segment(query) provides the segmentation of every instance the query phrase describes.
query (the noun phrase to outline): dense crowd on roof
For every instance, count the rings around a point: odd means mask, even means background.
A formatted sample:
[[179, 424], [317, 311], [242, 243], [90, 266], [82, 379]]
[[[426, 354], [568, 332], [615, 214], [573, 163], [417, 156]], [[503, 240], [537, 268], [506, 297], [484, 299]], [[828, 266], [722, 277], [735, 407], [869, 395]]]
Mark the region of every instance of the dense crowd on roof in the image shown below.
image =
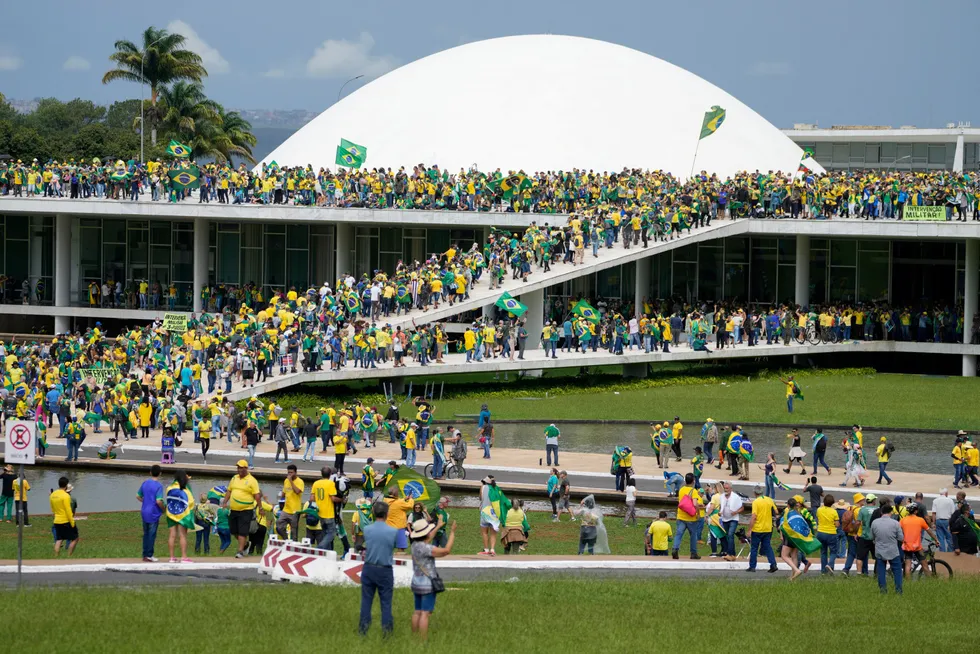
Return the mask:
[[319, 206], [484, 211], [501, 210], [541, 213], [576, 213], [611, 206], [658, 212], [678, 206], [692, 208], [705, 205], [713, 212], [769, 216], [898, 218], [909, 205], [942, 205], [948, 207], [948, 217], [978, 219], [977, 176], [945, 171], [915, 172], [888, 170], [844, 171], [815, 174], [808, 171], [745, 171], [724, 179], [704, 171], [685, 181], [668, 173], [625, 168], [617, 173], [580, 169], [544, 172], [459, 170], [455, 172], [420, 164], [409, 168], [313, 169], [309, 166], [285, 167], [272, 162], [257, 169], [202, 163], [196, 175], [204, 191], [191, 194], [171, 182], [170, 171], [198, 169], [187, 161], [115, 162], [87, 161], [46, 162], [17, 160], [0, 167], [0, 194], [22, 197], [46, 197], [136, 199], [145, 193], [155, 200]]

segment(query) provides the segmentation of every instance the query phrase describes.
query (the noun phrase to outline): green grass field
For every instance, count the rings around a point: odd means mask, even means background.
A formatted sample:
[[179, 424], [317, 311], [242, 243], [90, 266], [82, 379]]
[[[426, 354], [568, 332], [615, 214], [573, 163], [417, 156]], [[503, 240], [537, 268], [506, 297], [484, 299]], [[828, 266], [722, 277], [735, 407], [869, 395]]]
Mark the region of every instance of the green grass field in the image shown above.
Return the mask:
[[[672, 371], [649, 379], [632, 381], [606, 374], [577, 379], [561, 377], [495, 383], [491, 377], [446, 385], [446, 395], [440, 402], [437, 388], [435, 401], [437, 420], [452, 420], [456, 416], [475, 416], [486, 401], [496, 419], [570, 420], [660, 420], [678, 415], [695, 423], [712, 416], [716, 421], [803, 424], [861, 424], [867, 426], [923, 428], [941, 430], [980, 429], [980, 417], [969, 399], [980, 394], [980, 379], [957, 377], [944, 378], [913, 375], [875, 374], [871, 372], [824, 371], [820, 374], [797, 374], [806, 400], [796, 402], [794, 414], [787, 413], [784, 387], [773, 372], [749, 370], [744, 374], [709, 375], [702, 373], [682, 375]], [[296, 405], [310, 414], [331, 401], [338, 404], [355, 395], [384, 409], [383, 398], [366, 388], [362, 390], [326, 386], [304, 387], [304, 392], [278, 396], [279, 403], [286, 408]], [[409, 415], [410, 405], [401, 394], [402, 415]], [[420, 393], [424, 384], [416, 386], [415, 393]]]
[[[453, 583], [438, 599], [425, 652], [732, 651], [740, 647], [747, 651], [796, 652], [840, 646], [849, 651], [910, 651], [912, 633], [931, 642], [930, 652], [963, 651], [951, 639], [969, 640], [969, 619], [952, 608], [975, 594], [975, 580], [908, 583], [903, 596], [880, 596], [874, 583], [864, 579], [760, 579], [749, 584], [742, 580], [619, 579], [595, 580], [558, 577], [547, 581]], [[238, 584], [233, 586], [188, 585], [131, 589], [87, 588], [35, 588], [8, 597], [0, 627], [0, 638], [18, 652], [149, 652], [153, 651], [214, 652], [304, 651], [327, 642], [336, 651], [413, 651], [424, 648], [410, 630], [412, 595], [408, 590], [395, 590], [393, 609], [395, 628], [392, 638], [381, 640], [377, 601], [368, 637], [357, 635], [360, 589], [296, 585]], [[718, 619], [718, 611], [738, 617], [735, 623]], [[924, 633], [909, 623], [928, 620]]]
[[[141, 554], [142, 528], [138, 512], [95, 513], [78, 522], [80, 540], [74, 555], [77, 558], [138, 558]], [[531, 529], [529, 554], [577, 554], [579, 527], [577, 523], [571, 523], [566, 513], [561, 523], [552, 523], [550, 513], [528, 512]], [[612, 554], [643, 555], [643, 525], [649, 524], [649, 519], [638, 519], [638, 527], [622, 527], [622, 518], [605, 518]], [[24, 530], [24, 559], [53, 559], [52, 516], [36, 516], [32, 519], [33, 527]], [[456, 544], [454, 549], [455, 553], [474, 554], [482, 549], [477, 509], [451, 509], [450, 516], [458, 522]], [[16, 526], [4, 523], [0, 525], [0, 559], [16, 559]], [[157, 538], [156, 555], [161, 558], [167, 557], [167, 526], [162, 522]], [[211, 536], [212, 557], [218, 557], [218, 540], [216, 535]], [[204, 558], [193, 554], [194, 534], [189, 534], [189, 549], [192, 557]], [[236, 551], [233, 545], [225, 554], [225, 558], [232, 558]], [[503, 547], [498, 545], [498, 551], [503, 553]], [[349, 526], [349, 515], [344, 516]], [[304, 537], [306, 528], [300, 528]]]

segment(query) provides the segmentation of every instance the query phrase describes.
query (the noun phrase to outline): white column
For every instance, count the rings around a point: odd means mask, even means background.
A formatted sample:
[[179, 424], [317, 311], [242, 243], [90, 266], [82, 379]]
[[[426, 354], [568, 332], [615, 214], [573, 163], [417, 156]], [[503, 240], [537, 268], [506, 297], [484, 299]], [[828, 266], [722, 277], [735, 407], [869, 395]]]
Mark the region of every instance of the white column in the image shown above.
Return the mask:
[[200, 217], [194, 219], [194, 245], [193, 250], [194, 254], [193, 273], [193, 311], [198, 314], [204, 310], [201, 294], [202, 289], [208, 284], [209, 240], [209, 220]]
[[954, 155], [953, 172], [962, 173], [964, 165], [964, 135], [960, 134], [957, 137]]
[[518, 300], [528, 308], [523, 317], [525, 318], [525, 327], [528, 333], [526, 344], [526, 349], [528, 352], [533, 351], [540, 346], [540, 340], [544, 319], [544, 291], [542, 289], [521, 295]]
[[795, 294], [795, 303], [803, 307], [809, 305], [810, 300], [809, 296], [810, 276], [809, 272], [810, 254], [810, 237], [807, 235], [797, 235], [796, 240]]
[[[969, 344], [972, 338], [974, 317], [978, 309], [978, 287], [980, 280], [980, 239], [968, 238], [965, 243], [965, 273], [964, 296], [964, 343]], [[977, 355], [964, 354], [962, 364], [962, 376], [977, 376]]]
[[[72, 242], [71, 229], [72, 224], [71, 217], [66, 214], [57, 214], [55, 220], [54, 286], [54, 306], [59, 307], [70, 307], [72, 267], [71, 262], [71, 246]], [[67, 315], [56, 315], [54, 329], [56, 334], [66, 333], [70, 328], [70, 321]]]
[[634, 304], [636, 317], [639, 318], [643, 313], [643, 299], [650, 296], [650, 283], [651, 275], [652, 257], [636, 260], [635, 279]]
[[353, 238], [354, 229], [352, 225], [345, 223], [338, 223], [335, 228], [336, 230], [336, 237], [335, 241], [336, 247], [336, 277], [349, 273], [353, 275], [355, 271], [352, 270], [352, 259], [351, 255], [353, 247]]

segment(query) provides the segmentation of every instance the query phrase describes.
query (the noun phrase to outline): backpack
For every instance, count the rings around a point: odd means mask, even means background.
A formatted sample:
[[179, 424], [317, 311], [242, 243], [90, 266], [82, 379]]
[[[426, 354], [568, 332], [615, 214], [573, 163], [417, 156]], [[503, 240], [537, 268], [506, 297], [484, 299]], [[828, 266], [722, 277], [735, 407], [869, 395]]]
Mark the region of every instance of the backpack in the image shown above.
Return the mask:
[[842, 516], [841, 525], [842, 529], [846, 535], [855, 536], [859, 530], [860, 523], [853, 509], [847, 509]]
[[464, 461], [467, 455], [467, 445], [465, 441], [461, 438], [454, 444], [452, 452], [453, 459], [459, 462]]

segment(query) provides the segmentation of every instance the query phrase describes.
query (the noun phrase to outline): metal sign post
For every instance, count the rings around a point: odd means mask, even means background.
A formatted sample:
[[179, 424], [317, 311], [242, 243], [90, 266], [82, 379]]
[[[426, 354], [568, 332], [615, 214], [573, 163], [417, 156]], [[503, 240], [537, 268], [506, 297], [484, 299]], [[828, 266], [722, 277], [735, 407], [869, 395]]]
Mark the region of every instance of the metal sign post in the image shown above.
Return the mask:
[[19, 590], [22, 586], [23, 537], [24, 517], [23, 505], [26, 499], [26, 494], [24, 486], [24, 465], [35, 465], [36, 431], [36, 425], [33, 421], [17, 420], [8, 420], [6, 427], [6, 444], [5, 459], [7, 463], [19, 463], [18, 477], [21, 502], [20, 509], [15, 511], [17, 519], [18, 531], [17, 586]]

